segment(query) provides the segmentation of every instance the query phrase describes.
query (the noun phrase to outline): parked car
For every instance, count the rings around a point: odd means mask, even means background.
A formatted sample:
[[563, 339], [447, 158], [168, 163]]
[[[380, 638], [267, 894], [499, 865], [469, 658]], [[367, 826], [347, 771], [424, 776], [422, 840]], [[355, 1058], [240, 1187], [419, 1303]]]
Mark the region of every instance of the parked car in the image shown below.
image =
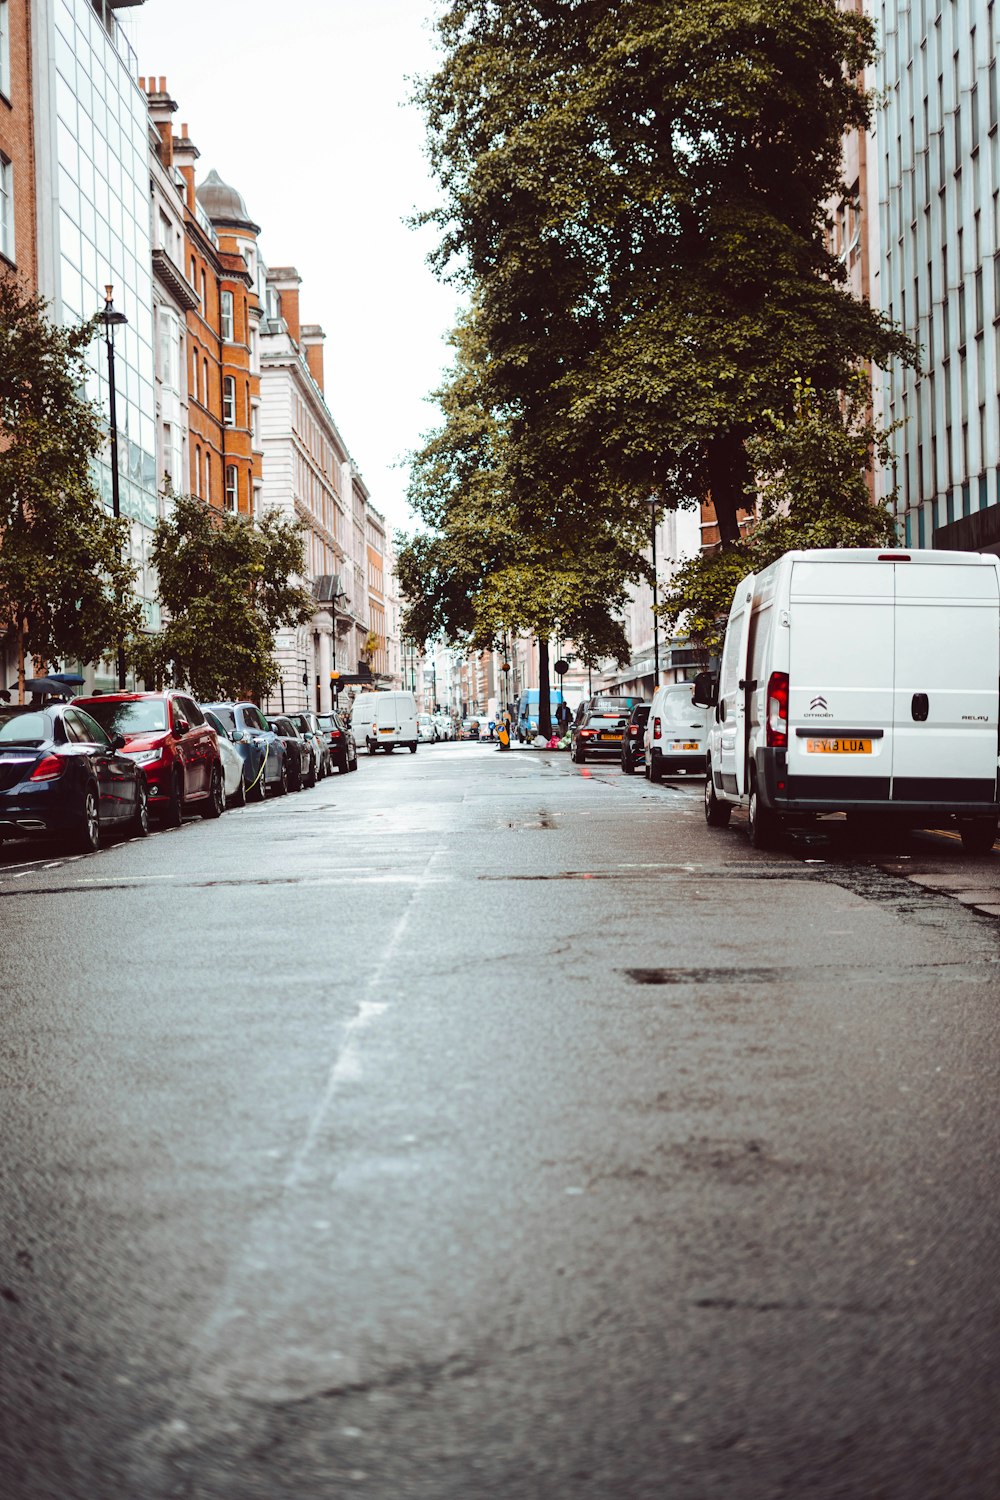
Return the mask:
[[433, 716], [427, 712], [417, 715], [417, 723], [418, 741], [425, 743], [434, 743], [438, 737], [437, 730]]
[[158, 692], [113, 693], [73, 699], [76, 706], [84, 709], [101, 726], [109, 737], [122, 736], [125, 752], [145, 773], [150, 807], [166, 826], [179, 827], [185, 811], [194, 811], [209, 819], [220, 816], [225, 806], [224, 780], [219, 744], [200, 707], [189, 696], [173, 690]]
[[298, 731], [289, 716], [269, 716], [269, 725], [284, 744], [288, 768], [288, 783], [290, 791], [299, 791], [315, 785], [318, 778], [313, 747]]
[[321, 727], [318, 714], [310, 711], [291, 714], [287, 716], [300, 734], [312, 744], [317, 768], [317, 779], [322, 779], [333, 772], [333, 759], [328, 740]]
[[348, 718], [338, 710], [328, 714], [317, 715], [321, 730], [328, 744], [331, 758], [341, 774], [358, 770], [357, 744]]
[[637, 764], [644, 764], [644, 744], [645, 732], [650, 711], [650, 704], [641, 702], [633, 708], [629, 717], [621, 750], [621, 769], [628, 774], [634, 774]]
[[650, 709], [644, 744], [644, 770], [648, 779], [658, 783], [664, 776], [704, 775], [709, 722], [708, 711], [694, 702], [694, 684], [682, 682], [659, 687], [655, 692]]
[[627, 715], [618, 712], [600, 713], [591, 711], [586, 714], [581, 725], [573, 730], [571, 742], [571, 758], [578, 764], [584, 764], [590, 756], [620, 757], [627, 724]]
[[453, 740], [455, 736], [454, 725], [450, 715], [445, 713], [434, 715], [435, 723], [439, 740], [444, 741], [448, 741]]
[[276, 796], [289, 791], [289, 773], [283, 741], [274, 733], [260, 709], [248, 701], [228, 702], [216, 702], [203, 705], [204, 710], [214, 712], [230, 731], [233, 742], [244, 759], [244, 773], [249, 800], [263, 800], [266, 791], [270, 790]]
[[223, 771], [226, 805], [244, 806], [247, 800], [246, 785], [244, 778], [244, 760], [232, 739], [230, 732], [222, 721], [214, 712], [205, 710], [205, 717], [215, 733], [219, 746]]
[[143, 838], [148, 832], [148, 794], [144, 772], [133, 759], [119, 753], [125, 741], [122, 736], [110, 736], [84, 710], [64, 703], [42, 707], [0, 704], [0, 840], [18, 835], [59, 835], [73, 851], [90, 852], [98, 847], [104, 826], [129, 828]]
[[460, 732], [459, 736], [461, 740], [479, 740], [481, 736], [481, 724], [479, 718], [466, 718], [461, 721]]

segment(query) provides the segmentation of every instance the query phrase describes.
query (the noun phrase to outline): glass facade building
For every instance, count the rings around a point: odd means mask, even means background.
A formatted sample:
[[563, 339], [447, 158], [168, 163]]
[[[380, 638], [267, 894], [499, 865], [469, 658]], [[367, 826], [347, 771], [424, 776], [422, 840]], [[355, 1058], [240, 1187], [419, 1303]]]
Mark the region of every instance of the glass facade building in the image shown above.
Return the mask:
[[883, 378], [881, 397], [885, 418], [902, 424], [894, 440], [901, 540], [909, 546], [952, 545], [978, 547], [1000, 539], [1000, 509], [981, 517], [1000, 502], [1000, 161], [997, 64], [1000, 0], [873, 0], [871, 11], [878, 24], [881, 53], [875, 81], [885, 100], [874, 121], [874, 152], [878, 194], [877, 301], [921, 348], [921, 372], [893, 367]]
[[[157, 628], [160, 615], [148, 556], [157, 512], [148, 114], [146, 96], [138, 86], [135, 57], [111, 0], [38, 0], [33, 9], [34, 84], [37, 149], [39, 244], [39, 289], [58, 321], [77, 324], [104, 307], [106, 284], [114, 287], [114, 305], [129, 321], [115, 331], [117, 412], [121, 513], [131, 521], [131, 551], [148, 625]], [[109, 403], [106, 347], [102, 336], [95, 339], [89, 358], [88, 392], [107, 419]], [[100, 491], [111, 509], [110, 444], [98, 464]]]

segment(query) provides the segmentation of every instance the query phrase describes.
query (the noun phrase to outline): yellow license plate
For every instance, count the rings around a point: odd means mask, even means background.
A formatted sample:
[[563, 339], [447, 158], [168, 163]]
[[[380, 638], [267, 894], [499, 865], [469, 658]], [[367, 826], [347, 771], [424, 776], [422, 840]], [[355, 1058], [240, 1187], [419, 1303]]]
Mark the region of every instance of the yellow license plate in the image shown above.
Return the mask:
[[622, 738], [621, 734], [606, 733], [602, 733], [599, 738], [603, 741], [621, 742]]
[[872, 743], [871, 739], [839, 738], [830, 739], [806, 739], [806, 749], [808, 753], [849, 754], [872, 754]]
[[670, 749], [675, 752], [697, 752], [699, 748], [698, 742], [673, 742]]
[[380, 728], [379, 732], [384, 733], [390, 733], [394, 732], [394, 726], [391, 726], [387, 728]]

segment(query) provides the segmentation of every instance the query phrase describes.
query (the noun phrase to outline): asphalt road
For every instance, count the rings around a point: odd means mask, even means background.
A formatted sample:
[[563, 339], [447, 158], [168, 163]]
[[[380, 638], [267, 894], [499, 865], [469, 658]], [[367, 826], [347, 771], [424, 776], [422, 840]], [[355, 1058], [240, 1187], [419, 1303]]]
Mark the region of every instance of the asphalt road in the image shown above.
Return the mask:
[[[1000, 1217], [997, 1206], [998, 945], [996, 920], [906, 876], [905, 853], [860, 861], [833, 839], [811, 838], [767, 856], [750, 850], [741, 827], [707, 831], [695, 787], [659, 787], [555, 754], [447, 744], [371, 761], [312, 790], [70, 861], [7, 847], [0, 862], [3, 1007], [0, 1025], [0, 1491], [7, 1500], [341, 1500], [769, 1500], [773, 1497], [993, 1500], [1000, 1492]], [[944, 860], [959, 884], [997, 865], [924, 840], [908, 858]]]

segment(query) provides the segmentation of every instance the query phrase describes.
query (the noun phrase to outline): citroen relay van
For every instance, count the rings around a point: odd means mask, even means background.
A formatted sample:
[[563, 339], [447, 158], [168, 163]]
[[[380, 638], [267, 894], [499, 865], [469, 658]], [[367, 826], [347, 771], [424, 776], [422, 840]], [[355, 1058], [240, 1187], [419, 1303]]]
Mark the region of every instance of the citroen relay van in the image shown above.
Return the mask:
[[759, 574], [742, 579], [731, 606], [719, 679], [699, 678], [695, 699], [715, 708], [706, 757], [705, 810], [710, 826], [726, 826], [734, 807], [745, 807], [752, 843], [766, 847], [787, 818], [837, 812], [891, 816], [916, 827], [955, 823], [969, 852], [990, 850], [998, 830], [998, 725], [1000, 710], [1000, 557], [959, 552], [846, 549], [790, 552]]
[[418, 739], [417, 710], [413, 693], [404, 691], [360, 693], [352, 705], [351, 726], [358, 746], [364, 742], [369, 754], [375, 754], [379, 748], [390, 754], [397, 745], [405, 745], [412, 753], [416, 753]]

